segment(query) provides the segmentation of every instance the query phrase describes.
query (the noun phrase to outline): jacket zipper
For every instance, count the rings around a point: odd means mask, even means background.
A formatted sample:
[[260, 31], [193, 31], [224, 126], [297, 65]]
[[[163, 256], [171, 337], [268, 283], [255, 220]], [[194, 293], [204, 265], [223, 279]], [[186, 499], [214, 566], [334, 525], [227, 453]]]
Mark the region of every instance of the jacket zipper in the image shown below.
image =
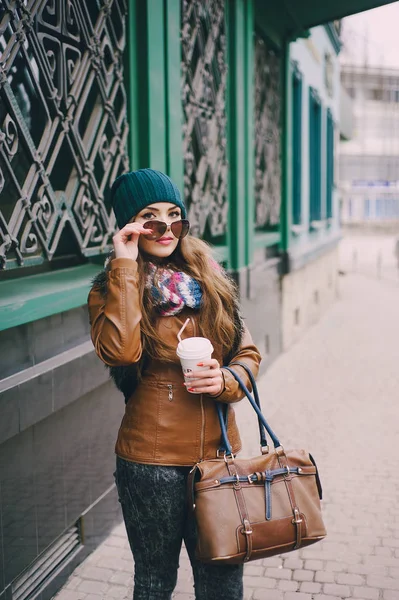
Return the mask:
[[173, 400], [173, 386], [171, 384], [167, 384], [168, 392], [168, 400], [171, 401]]
[[[204, 448], [205, 426], [205, 414], [203, 400], [203, 394], [200, 395], [201, 418], [201, 426], [200, 449], [200, 454], [199, 461], [202, 461], [204, 457]], [[190, 321], [192, 322], [194, 338], [196, 335], [196, 328], [194, 319], [190, 316]]]

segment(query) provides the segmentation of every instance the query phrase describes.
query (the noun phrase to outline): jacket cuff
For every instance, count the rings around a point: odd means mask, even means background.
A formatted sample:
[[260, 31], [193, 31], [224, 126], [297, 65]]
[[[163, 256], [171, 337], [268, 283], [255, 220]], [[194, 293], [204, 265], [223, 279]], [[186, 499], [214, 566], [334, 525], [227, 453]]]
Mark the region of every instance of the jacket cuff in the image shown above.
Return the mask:
[[225, 374], [223, 368], [221, 368], [221, 370], [223, 381], [223, 386], [221, 392], [220, 392], [216, 395], [210, 395], [208, 396], [214, 399], [219, 399], [226, 390], [226, 385]]
[[111, 271], [120, 268], [132, 270], [137, 273], [138, 266], [137, 261], [131, 258], [119, 257], [120, 258], [115, 258], [111, 260], [110, 267]]

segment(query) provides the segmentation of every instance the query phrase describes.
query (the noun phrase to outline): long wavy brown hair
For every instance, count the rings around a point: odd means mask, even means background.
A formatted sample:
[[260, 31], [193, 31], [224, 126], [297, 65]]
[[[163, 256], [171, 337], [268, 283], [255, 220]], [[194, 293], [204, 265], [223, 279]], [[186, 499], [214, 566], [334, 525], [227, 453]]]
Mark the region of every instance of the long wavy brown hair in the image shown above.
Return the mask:
[[[205, 242], [189, 235], [181, 240], [166, 264], [161, 265], [177, 270], [181, 270], [194, 278], [200, 283], [202, 290], [201, 308], [198, 313], [198, 323], [200, 335], [209, 338], [222, 349], [223, 356], [228, 355], [235, 339], [241, 334], [238, 329], [241, 325], [236, 318], [238, 303], [238, 292], [235, 283], [217, 264], [212, 257], [210, 246]], [[157, 313], [153, 303], [151, 292], [145, 285], [148, 271], [148, 260], [156, 264], [152, 256], [146, 257], [139, 253], [138, 264], [140, 300], [142, 316], [141, 325], [143, 353], [152, 358], [168, 362], [174, 360], [176, 349], [166, 344], [164, 340], [159, 337], [155, 325]], [[154, 279], [156, 285], [156, 273]]]

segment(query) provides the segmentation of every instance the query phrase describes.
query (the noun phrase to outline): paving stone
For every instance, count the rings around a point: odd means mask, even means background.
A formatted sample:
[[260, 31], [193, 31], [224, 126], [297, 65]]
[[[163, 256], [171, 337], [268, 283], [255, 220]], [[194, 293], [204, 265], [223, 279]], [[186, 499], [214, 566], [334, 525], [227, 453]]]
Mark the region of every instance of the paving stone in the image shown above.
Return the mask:
[[59, 592], [57, 596], [57, 600], [84, 600], [87, 595], [85, 592], [77, 590], [73, 590], [64, 588]]
[[107, 582], [112, 579], [114, 572], [112, 569], [103, 568], [95, 567], [87, 567], [84, 571], [84, 575], [85, 579], [97, 581]]
[[312, 581], [314, 577], [314, 571], [303, 569], [301, 570], [295, 570], [293, 574], [293, 578], [298, 581]]
[[357, 586], [361, 585], [365, 583], [365, 578], [360, 575], [352, 574], [348, 574], [338, 573], [336, 577], [336, 582], [339, 584], [344, 584], [352, 586]]
[[312, 596], [310, 594], [298, 592], [292, 593], [292, 592], [285, 593], [284, 600], [312, 600]]
[[393, 556], [394, 553], [392, 548], [391, 548], [384, 546], [377, 546], [379, 547], [375, 547], [375, 553], [376, 555], [385, 556]]
[[360, 598], [363, 600], [378, 600], [380, 596], [380, 590], [375, 588], [360, 586], [353, 588], [353, 597], [356, 598]]
[[253, 587], [257, 587], [267, 589], [274, 589], [277, 585], [277, 580], [272, 578], [264, 577], [247, 577], [244, 573], [244, 586]]
[[324, 569], [324, 565], [323, 561], [319, 560], [312, 560], [308, 559], [310, 560], [305, 560], [305, 569], [311, 570], [314, 571], [322, 570]]
[[267, 577], [278, 579], [291, 579], [292, 575], [292, 571], [290, 569], [278, 568], [266, 568], [265, 575]]
[[82, 580], [82, 579], [74, 574], [68, 580], [64, 586], [65, 589], [74, 590], [76, 590]]
[[298, 558], [293, 558], [289, 557], [291, 558], [286, 558], [284, 561], [284, 568], [295, 570], [296, 569], [302, 569], [303, 567], [304, 561]]
[[343, 572], [347, 571], [348, 567], [345, 563], [340, 562], [336, 561], [327, 561], [324, 566], [325, 571], [336, 572]]
[[191, 592], [192, 594], [194, 590], [194, 586], [192, 581], [186, 580], [181, 580], [179, 581], [179, 585], [178, 587], [179, 591], [190, 594]]
[[[381, 589], [399, 590], [399, 580], [394, 579], [386, 577], [382, 577], [375, 575], [371, 575], [367, 577], [367, 583], [369, 586]], [[398, 594], [397, 593], [399, 599], [399, 592]]]
[[383, 593], [383, 599], [386, 600], [398, 600], [398, 595], [396, 591], [385, 590]]
[[374, 574], [383, 576], [388, 574], [388, 567], [381, 565], [374, 565], [370, 563], [366, 565], [365, 564], [351, 565], [347, 566], [347, 571], [351, 573], [357, 573], [363, 575], [369, 575]]
[[300, 591], [306, 593], [315, 594], [320, 592], [322, 588], [322, 584], [313, 582], [305, 581], [300, 583]]
[[341, 598], [348, 597], [349, 597], [350, 593], [350, 590], [348, 586], [329, 583], [324, 584], [324, 592], [332, 596], [337, 596]]
[[109, 587], [106, 583], [97, 581], [93, 581], [89, 579], [82, 581], [82, 582], [77, 590], [84, 592], [88, 594], [97, 594], [101, 595], [105, 593]]
[[277, 556], [273, 556], [275, 557], [270, 557], [262, 560], [262, 564], [267, 567], [272, 567], [281, 568], [283, 564], [283, 557]]
[[321, 593], [323, 594], [317, 594], [313, 596], [312, 600], [337, 600], [337, 596], [334, 596], [325, 594]]
[[131, 598], [133, 593], [133, 587], [129, 588], [125, 586], [124, 586], [112, 585], [107, 592], [106, 597], [110, 597], [115, 598], [118, 600], [122, 600], [125, 598]]
[[277, 589], [284, 591], [296, 592], [297, 591], [299, 587], [299, 583], [297, 581], [287, 580], [281, 579], [283, 580], [279, 580], [277, 585]]
[[335, 581], [335, 577], [333, 573], [324, 571], [319, 571], [315, 573], [315, 580], [316, 582], [327, 583], [332, 583]]
[[265, 569], [263, 566], [252, 565], [246, 565], [244, 569], [245, 574], [248, 576], [253, 576], [255, 577], [264, 575]]
[[284, 600], [284, 592], [283, 592], [279, 590], [269, 590], [265, 595], [265, 590], [259, 589], [254, 591], [253, 598], [255, 600]]
[[117, 571], [119, 572], [113, 572], [113, 574], [109, 581], [112, 584], [116, 584], [121, 585], [128, 586], [133, 583], [133, 575], [129, 574], [125, 572], [121, 572]]

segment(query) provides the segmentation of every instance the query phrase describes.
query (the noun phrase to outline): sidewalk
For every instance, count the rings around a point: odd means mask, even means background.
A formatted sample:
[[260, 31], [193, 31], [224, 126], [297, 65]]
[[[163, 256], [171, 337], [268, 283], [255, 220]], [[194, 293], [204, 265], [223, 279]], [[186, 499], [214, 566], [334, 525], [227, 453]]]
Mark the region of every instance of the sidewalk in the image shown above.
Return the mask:
[[[341, 297], [318, 324], [311, 329], [293, 348], [279, 358], [259, 381], [263, 410], [286, 447], [305, 447], [315, 456], [321, 473], [324, 495], [323, 506], [328, 535], [325, 541], [302, 550], [249, 564], [245, 568], [245, 600], [333, 600], [353, 598], [359, 600], [399, 600], [399, 473], [397, 451], [399, 440], [399, 286], [357, 275], [341, 277]], [[111, 598], [132, 600], [133, 564], [122, 524], [119, 525], [99, 548], [80, 565], [57, 596], [56, 600], [98, 600]], [[256, 422], [246, 404], [239, 403], [237, 413], [245, 444], [245, 454], [258, 453]], [[174, 596], [175, 600], [194, 600], [188, 557], [182, 553], [178, 584]]]

